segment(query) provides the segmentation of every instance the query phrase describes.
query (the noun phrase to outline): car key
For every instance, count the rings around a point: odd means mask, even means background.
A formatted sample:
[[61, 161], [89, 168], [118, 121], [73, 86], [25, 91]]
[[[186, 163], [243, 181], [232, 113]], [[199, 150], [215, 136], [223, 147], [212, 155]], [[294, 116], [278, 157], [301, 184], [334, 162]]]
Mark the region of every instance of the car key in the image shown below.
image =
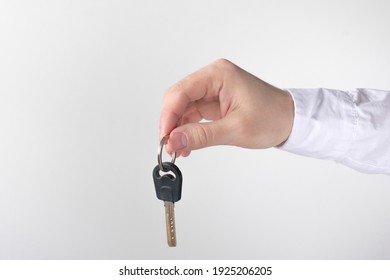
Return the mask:
[[158, 164], [153, 170], [153, 177], [157, 198], [164, 201], [166, 221], [167, 240], [169, 247], [175, 247], [177, 243], [176, 238], [176, 231], [174, 209], [174, 203], [181, 199], [182, 187], [182, 180], [183, 182], [182, 174], [180, 170], [174, 163], [176, 157], [175, 152], [173, 158], [171, 162], [162, 162], [161, 155], [163, 146], [167, 138], [168, 137], [164, 137], [160, 143], [160, 151], [158, 155]]
[[[160, 175], [160, 169], [158, 164], [153, 171], [153, 176], [157, 198], [164, 201], [166, 221], [167, 238], [168, 244], [171, 248], [176, 246], [176, 232], [174, 210], [174, 203], [181, 199], [182, 183], [182, 175], [180, 170], [177, 166], [172, 163], [168, 162], [164, 162], [163, 165], [164, 169], [163, 172], [170, 172]], [[171, 172], [174, 174], [173, 176]]]

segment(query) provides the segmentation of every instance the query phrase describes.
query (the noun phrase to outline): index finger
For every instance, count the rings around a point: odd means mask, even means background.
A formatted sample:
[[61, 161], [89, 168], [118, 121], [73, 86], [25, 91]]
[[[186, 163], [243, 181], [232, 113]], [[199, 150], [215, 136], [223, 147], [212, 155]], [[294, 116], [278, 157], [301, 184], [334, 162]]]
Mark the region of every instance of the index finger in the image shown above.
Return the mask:
[[175, 84], [166, 91], [164, 98], [160, 116], [160, 140], [163, 136], [167, 135], [178, 125], [179, 121], [185, 112], [188, 105], [197, 100], [208, 98], [213, 99], [217, 96], [222, 84], [221, 79], [219, 79], [219, 71], [213, 65], [209, 65], [188, 76]]

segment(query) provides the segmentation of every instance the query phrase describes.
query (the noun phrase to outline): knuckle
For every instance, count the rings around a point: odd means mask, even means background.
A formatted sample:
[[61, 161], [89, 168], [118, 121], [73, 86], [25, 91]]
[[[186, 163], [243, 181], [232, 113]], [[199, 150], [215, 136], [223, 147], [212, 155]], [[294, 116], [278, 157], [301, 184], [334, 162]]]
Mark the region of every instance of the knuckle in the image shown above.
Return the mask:
[[216, 60], [215, 59], [214, 64], [221, 67], [228, 66], [233, 63], [228, 60], [229, 59], [224, 58], [220, 58]]
[[235, 69], [235, 64], [234, 64], [230, 61], [224, 58], [220, 58], [216, 60], [215, 60], [212, 65], [221, 70], [226, 71]]
[[199, 147], [205, 147], [211, 145], [213, 137], [213, 134], [211, 129], [207, 126], [201, 125], [202, 124], [197, 124], [197, 126], [195, 130], [194, 131], [195, 134], [193, 138], [195, 143], [194, 142], [194, 146]]

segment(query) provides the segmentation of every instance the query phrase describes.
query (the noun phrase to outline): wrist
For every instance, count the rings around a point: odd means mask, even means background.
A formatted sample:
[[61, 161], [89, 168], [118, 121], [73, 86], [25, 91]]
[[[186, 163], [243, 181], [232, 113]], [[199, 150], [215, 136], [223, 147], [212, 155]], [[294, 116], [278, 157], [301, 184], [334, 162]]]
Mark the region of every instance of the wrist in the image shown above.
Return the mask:
[[283, 144], [289, 137], [291, 133], [293, 127], [294, 119], [294, 101], [291, 94], [286, 90], [281, 90], [281, 96], [280, 94], [281, 100], [280, 104], [281, 108], [280, 110], [281, 116], [281, 120], [280, 143], [276, 146], [279, 146]]

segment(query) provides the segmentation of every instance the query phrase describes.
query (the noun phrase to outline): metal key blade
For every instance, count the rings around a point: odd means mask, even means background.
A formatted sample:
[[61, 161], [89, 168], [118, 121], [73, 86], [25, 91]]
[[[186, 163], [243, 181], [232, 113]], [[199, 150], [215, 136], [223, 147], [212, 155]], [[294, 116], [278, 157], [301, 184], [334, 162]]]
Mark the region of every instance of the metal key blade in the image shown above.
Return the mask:
[[168, 246], [171, 247], [175, 247], [176, 245], [176, 230], [175, 225], [174, 206], [174, 202], [164, 201], [165, 210], [166, 222], [167, 238]]

